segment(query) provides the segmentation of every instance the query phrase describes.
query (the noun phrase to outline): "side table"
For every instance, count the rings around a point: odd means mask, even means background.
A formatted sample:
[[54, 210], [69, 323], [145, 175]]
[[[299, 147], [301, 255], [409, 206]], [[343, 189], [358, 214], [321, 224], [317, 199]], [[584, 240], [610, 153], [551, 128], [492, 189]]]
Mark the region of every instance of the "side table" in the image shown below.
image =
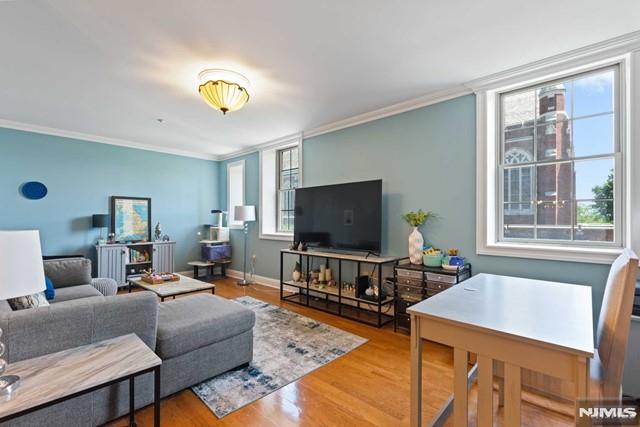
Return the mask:
[[154, 427], [160, 427], [160, 375], [161, 359], [134, 334], [126, 335], [10, 364], [7, 370], [10, 374], [21, 376], [20, 384], [15, 394], [7, 401], [0, 404], [0, 423], [68, 400], [125, 380], [129, 380], [129, 425], [135, 427], [135, 377], [154, 371]]

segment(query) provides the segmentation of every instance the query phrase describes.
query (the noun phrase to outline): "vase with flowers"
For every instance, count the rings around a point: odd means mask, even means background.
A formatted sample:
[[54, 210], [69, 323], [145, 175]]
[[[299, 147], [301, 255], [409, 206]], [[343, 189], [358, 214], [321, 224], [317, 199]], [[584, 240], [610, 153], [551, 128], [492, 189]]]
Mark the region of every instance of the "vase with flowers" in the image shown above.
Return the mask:
[[425, 212], [420, 209], [416, 212], [412, 211], [405, 214], [402, 217], [413, 229], [409, 236], [408, 243], [410, 262], [413, 264], [422, 264], [422, 255], [424, 243], [424, 237], [418, 229], [432, 214], [431, 212]]

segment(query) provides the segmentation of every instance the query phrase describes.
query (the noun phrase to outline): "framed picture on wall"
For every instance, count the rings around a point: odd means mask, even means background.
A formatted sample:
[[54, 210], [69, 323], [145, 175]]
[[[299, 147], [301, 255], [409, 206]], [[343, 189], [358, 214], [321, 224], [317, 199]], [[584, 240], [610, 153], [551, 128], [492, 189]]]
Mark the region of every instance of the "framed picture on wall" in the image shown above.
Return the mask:
[[130, 242], [149, 241], [151, 237], [151, 198], [133, 197], [111, 196], [111, 230], [115, 235], [114, 240], [117, 242]]

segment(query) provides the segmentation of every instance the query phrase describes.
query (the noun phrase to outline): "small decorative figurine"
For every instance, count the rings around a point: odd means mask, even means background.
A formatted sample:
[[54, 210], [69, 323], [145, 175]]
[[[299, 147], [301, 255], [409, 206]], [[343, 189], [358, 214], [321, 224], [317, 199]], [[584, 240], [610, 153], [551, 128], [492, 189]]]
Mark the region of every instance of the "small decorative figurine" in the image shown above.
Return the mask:
[[292, 278], [295, 283], [299, 282], [301, 278], [301, 267], [299, 262], [296, 262], [293, 273], [292, 274]]
[[162, 236], [162, 231], [160, 222], [158, 222], [155, 227], [154, 231], [155, 241], [160, 241]]
[[306, 251], [306, 247], [303, 242], [300, 242], [298, 245], [298, 246], [297, 250], [300, 251]]
[[169, 235], [165, 234], [162, 239], [162, 241], [166, 242], [170, 241], [170, 239]]

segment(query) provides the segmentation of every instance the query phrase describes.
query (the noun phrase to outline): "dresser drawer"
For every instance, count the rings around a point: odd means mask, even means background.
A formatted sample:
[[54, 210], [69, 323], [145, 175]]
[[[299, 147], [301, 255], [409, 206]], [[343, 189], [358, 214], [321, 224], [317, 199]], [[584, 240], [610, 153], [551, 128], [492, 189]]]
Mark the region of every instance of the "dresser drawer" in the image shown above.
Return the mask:
[[417, 300], [419, 301], [411, 301], [399, 299], [397, 300], [396, 301], [396, 307], [397, 313], [404, 314], [406, 314], [406, 310], [413, 305], [421, 301]]
[[439, 290], [427, 289], [426, 293], [428, 297], [434, 296], [435, 295], [443, 291]]
[[403, 286], [400, 285], [396, 288], [398, 296], [404, 299], [409, 299], [418, 301], [422, 299], [423, 294], [423, 288], [419, 287]]
[[419, 279], [403, 277], [398, 276], [397, 278], [397, 282], [399, 286], [401, 285], [405, 286], [421, 287], [422, 285], [422, 280], [421, 278]]
[[457, 282], [457, 278], [455, 275], [451, 275], [435, 273], [427, 272], [426, 274], [428, 282], [429, 281], [433, 281], [445, 283], [456, 284]]
[[410, 329], [411, 324], [410, 320], [410, 316], [401, 314], [397, 314], [396, 317], [397, 322], [397, 326], [402, 328], [409, 329]]
[[453, 284], [440, 282], [427, 282], [427, 286], [428, 290], [437, 291], [442, 291], [447, 289], [454, 285]]
[[414, 279], [420, 281], [422, 280], [423, 276], [423, 272], [421, 271], [417, 271], [405, 269], [398, 268], [397, 270], [396, 268], [396, 274], [398, 277], [398, 279], [402, 278], [403, 279]]

